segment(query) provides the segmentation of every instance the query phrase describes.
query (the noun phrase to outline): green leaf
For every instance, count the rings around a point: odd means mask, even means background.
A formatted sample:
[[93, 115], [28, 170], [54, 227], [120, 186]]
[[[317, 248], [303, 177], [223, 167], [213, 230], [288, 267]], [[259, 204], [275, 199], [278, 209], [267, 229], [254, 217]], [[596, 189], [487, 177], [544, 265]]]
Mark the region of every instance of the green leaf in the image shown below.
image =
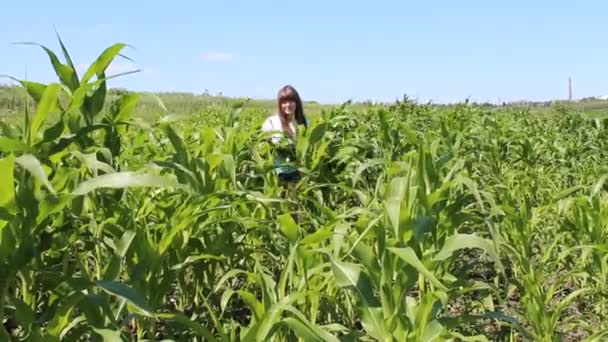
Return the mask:
[[313, 233], [308, 235], [301, 240], [299, 244], [304, 245], [315, 244], [330, 238], [333, 237], [334, 233], [328, 228], [323, 228]]
[[111, 166], [106, 163], [102, 162], [97, 159], [97, 153], [93, 152], [88, 154], [84, 154], [79, 151], [75, 151], [71, 153], [82, 162], [81, 163], [85, 164], [88, 169], [95, 174], [100, 170], [108, 174], [116, 172]]
[[326, 132], [327, 128], [327, 123], [321, 123], [313, 128], [310, 134], [310, 136], [309, 140], [311, 145], [315, 144], [323, 138]]
[[[98, 86], [94, 87], [94, 91], [92, 95], [86, 95], [82, 106], [81, 110], [85, 115], [88, 125], [93, 124], [95, 116], [99, 114], [103, 108], [105, 102], [107, 91], [106, 81], [104, 79]], [[103, 73], [98, 74], [98, 78], [103, 79], [107, 76]]]
[[376, 339], [383, 340], [386, 333], [383, 326], [382, 319], [382, 313], [379, 300], [376, 296], [372, 283], [369, 278], [362, 270], [362, 265], [358, 264], [337, 261], [330, 257], [333, 271], [337, 285], [342, 288], [350, 289], [356, 293], [360, 301], [358, 307], [364, 320], [364, 325], [367, 331]]
[[383, 324], [384, 319], [383, 308], [381, 307], [368, 307], [364, 305], [366, 304], [362, 304], [357, 307], [358, 313], [361, 318], [361, 323], [367, 334], [377, 340], [386, 340], [387, 337], [391, 335], [389, 332], [387, 332]]
[[606, 329], [601, 329], [598, 331], [594, 331], [593, 334], [581, 340], [581, 342], [596, 342], [604, 340], [607, 335], [608, 337], [608, 328], [604, 328]]
[[118, 279], [120, 275], [122, 263], [122, 259], [114, 255], [107, 264], [104, 269], [103, 275], [103, 279], [110, 280], [114, 281]]
[[591, 191], [591, 196], [597, 196], [603, 188], [605, 183], [608, 178], [608, 173], [602, 175], [594, 184]]
[[331, 265], [338, 286], [344, 288], [353, 288], [357, 293], [363, 302], [364, 301], [369, 307], [379, 306], [380, 303], [374, 294], [373, 288], [371, 283], [367, 277], [362, 271], [362, 268], [360, 264], [355, 264], [347, 262], [343, 262], [337, 261], [332, 258]]
[[102, 337], [104, 342], [122, 342], [123, 340], [121, 336], [121, 332], [119, 331], [112, 330], [108, 329], [99, 329], [93, 328], [94, 332], [96, 333]]
[[[0, 220], [0, 265], [6, 264], [6, 260], [8, 260], [15, 252], [14, 246], [17, 245], [16, 237], [15, 236], [13, 230], [8, 227], [8, 221]], [[2, 266], [5, 272], [7, 268], [6, 266]]]
[[413, 249], [409, 247], [405, 248], [400, 248], [388, 247], [387, 249], [391, 252], [410, 265], [415, 268], [418, 272], [422, 274], [438, 288], [447, 291], [447, 289], [421, 262], [416, 254]]
[[235, 291], [249, 307], [252, 311], [256, 320], [261, 321], [264, 317], [265, 313], [265, 309], [263, 304], [259, 301], [253, 293], [243, 290]]
[[184, 315], [180, 313], [163, 313], [161, 314], [157, 314], [156, 317], [167, 320], [173, 320], [185, 327], [190, 329], [197, 333], [199, 336], [204, 337], [205, 341], [215, 342], [218, 341], [213, 335], [208, 328], [195, 321], [190, 320], [189, 318]]
[[143, 296], [130, 287], [123, 283], [119, 282], [111, 281], [101, 280], [96, 282], [96, 285], [108, 293], [119, 298], [127, 301], [133, 305], [138, 309], [145, 315], [150, 317], [154, 317], [152, 309], [147, 302]]
[[233, 185], [236, 186], [236, 170], [235, 165], [234, 158], [232, 154], [224, 154], [223, 158], [223, 162], [222, 167], [223, 165], [224, 172], [226, 172], [230, 179]]
[[191, 216], [184, 218], [176, 223], [173, 224], [170, 230], [166, 231], [163, 235], [161, 240], [158, 245], [158, 249], [159, 255], [163, 255], [168, 249], [171, 245], [176, 235], [180, 232], [186, 228], [191, 226], [192, 222], [198, 218], [192, 214]]
[[424, 341], [430, 341], [428, 342], [437, 341], [446, 331], [446, 329], [442, 326], [440, 322], [436, 320], [432, 320], [431, 322], [424, 327], [424, 329], [421, 340]]
[[293, 293], [285, 297], [278, 302], [274, 303], [263, 317], [263, 319], [260, 324], [255, 326], [255, 329], [250, 330], [241, 341], [249, 341], [253, 340], [260, 341], [266, 341], [270, 340], [270, 332], [275, 325], [281, 322], [283, 313], [291, 303], [295, 301], [304, 295], [304, 292]]
[[104, 275], [104, 279], [109, 280], [115, 280], [119, 277], [121, 269], [122, 261], [136, 236], [136, 232], [132, 230], [129, 230], [124, 232], [120, 240], [116, 244], [114, 248], [114, 254], [109, 262], [105, 268]]
[[232, 295], [236, 293], [235, 291], [229, 288], [227, 288], [223, 293], [221, 297], [220, 304], [220, 308], [222, 313], [224, 313], [227, 306], [232, 296]]
[[58, 100], [59, 92], [62, 88], [58, 84], [54, 83], [48, 86], [47, 86], [43, 94], [37, 109], [35, 115], [32, 120], [30, 126], [30, 137], [34, 138], [38, 137], [39, 132], [48, 115], [54, 112], [58, 109]]
[[79, 307], [80, 311], [84, 314], [79, 317], [86, 321], [87, 325], [88, 325], [94, 328], [102, 329], [106, 328], [106, 317], [112, 317], [113, 315], [109, 307], [109, 303], [105, 297], [106, 296], [95, 294], [88, 294]]
[[79, 83], [76, 74], [76, 72], [74, 68], [64, 64], [60, 62], [60, 61], [54, 52], [48, 48], [40, 44], [31, 42], [17, 43], [19, 44], [40, 46], [47, 54], [55, 71], [56, 74], [64, 85], [66, 85], [72, 92], [79, 87]]
[[374, 272], [378, 273], [381, 271], [380, 266], [378, 262], [378, 258], [374, 251], [372, 247], [368, 245], [364, 242], [359, 242], [352, 251], [352, 255], [366, 267], [369, 272]]
[[61, 47], [63, 54], [67, 64], [74, 72], [75, 77], [75, 81], [77, 85], [79, 84], [77, 75], [77, 71], [75, 66], [63, 42], [58, 33], [56, 31], [57, 38]]
[[7, 137], [4, 137], [0, 136], [0, 151], [2, 151], [6, 153], [23, 152], [30, 152], [31, 150], [29, 146], [17, 140], [12, 139]]
[[[307, 331], [307, 332], [302, 331], [308, 336], [308, 334], [311, 334], [322, 341], [333, 342], [339, 342], [340, 340], [336, 337], [323, 328], [317, 325], [312, 322], [299, 310], [290, 305], [286, 307], [286, 310], [295, 316], [293, 319], [297, 320]], [[303, 340], [308, 341], [308, 339], [306, 338]]]
[[177, 184], [169, 178], [162, 176], [138, 174], [133, 172], [126, 171], [102, 175], [88, 180], [82, 183], [74, 190], [73, 195], [77, 196], [84, 195], [92, 191], [103, 188], [116, 188], [139, 187], [149, 187], [168, 188]]
[[447, 238], [442, 248], [434, 258], [434, 260], [439, 261], [444, 260], [452, 256], [453, 253], [457, 250], [468, 248], [477, 248], [481, 249], [488, 254], [500, 271], [504, 273], [504, 268], [497, 253], [492, 241], [472, 234], [456, 234]]
[[[128, 45], [123, 43], [117, 43], [105, 49], [95, 61], [91, 65], [83, 76], [82, 83], [87, 83], [95, 74], [98, 80], [104, 79], [106, 78], [106, 70], [115, 57], [118, 56], [121, 50]], [[82, 110], [87, 118], [89, 124], [93, 123], [94, 118], [102, 109], [104, 105], [106, 97], [107, 89], [106, 81], [104, 80], [96, 88], [96, 89], [92, 95], [85, 98], [82, 108]], [[130, 59], [125, 57], [121, 55], [123, 58]]]
[[15, 160], [19, 165], [25, 169], [36, 178], [40, 180], [52, 194], [56, 194], [44, 171], [40, 162], [37, 158], [30, 154], [26, 154], [19, 157]]
[[391, 143], [392, 141], [390, 133], [391, 131], [390, 127], [390, 123], [388, 121], [389, 112], [385, 110], [381, 110], [377, 111], [379, 121], [381, 129], [382, 136], [382, 140], [386, 142], [387, 143]]
[[114, 254], [120, 258], [124, 258], [136, 235], [136, 231], [129, 230], [124, 232], [120, 240], [116, 246], [116, 249]]
[[333, 247], [333, 252], [334, 256], [338, 256], [340, 253], [344, 244], [345, 237], [349, 230], [351, 226], [347, 223], [339, 223], [341, 224], [337, 224], [334, 228], [334, 234], [332, 238], [332, 242], [331, 244]]
[[25, 88], [29, 95], [33, 98], [36, 105], [40, 102], [47, 86], [46, 84], [30, 81], [20, 80], [16, 79], [12, 78], [17, 81]]
[[86, 139], [88, 134], [93, 132], [99, 129], [106, 129], [108, 126], [105, 124], [98, 124], [94, 125], [78, 129], [76, 133], [62, 138], [54, 145], [52, 147], [49, 152], [49, 155], [53, 155], [58, 153], [62, 151], [76, 141], [80, 139]]
[[183, 166], [188, 167], [189, 163], [189, 158], [188, 154], [187, 149], [181, 137], [168, 122], [161, 124], [161, 128], [167, 136], [171, 142], [176, 152], [175, 161]]
[[50, 215], [56, 213], [60, 211], [69, 203], [72, 198], [70, 195], [61, 194], [57, 196], [53, 195], [45, 197], [40, 203], [39, 211], [36, 219], [36, 223], [39, 224]]
[[47, 328], [48, 334], [54, 337], [58, 337], [62, 334], [63, 330], [67, 327], [71, 320], [70, 317], [72, 311], [77, 304], [84, 299], [84, 295], [82, 293], [76, 292], [63, 299], [59, 305], [59, 308], [52, 319]]
[[571, 302], [578, 298], [580, 296], [584, 296], [593, 293], [600, 292], [600, 290], [599, 289], [591, 288], [581, 288], [574, 291], [564, 298], [558, 303], [556, 307], [555, 312], [559, 315], [567, 309]]
[[62, 134], [65, 129], [65, 123], [63, 119], [63, 117], [61, 117], [54, 125], [46, 129], [45, 130], [43, 134], [42, 143], [52, 141], [58, 138]]
[[15, 314], [17, 321], [21, 323], [24, 327], [30, 324], [35, 324], [35, 319], [36, 315], [28, 305], [22, 300], [18, 298], [13, 298], [12, 301], [15, 308]]
[[466, 186], [473, 195], [474, 197], [477, 201], [482, 211], [485, 211], [485, 207], [478, 188], [476, 183], [471, 179], [467, 177], [465, 177], [459, 176], [458, 178], [457, 176], [457, 181]]
[[318, 336], [307, 326], [295, 318], [289, 317], [282, 320], [290, 329], [294, 331], [296, 335], [304, 341], [313, 341], [323, 342], [325, 341]]
[[[33, 326], [30, 334], [28, 337], [28, 342], [59, 342], [61, 341], [61, 337], [55, 337], [48, 335], [48, 331], [43, 335], [41, 331], [42, 328], [37, 326]], [[4, 339], [1, 340], [3, 341], [10, 341], [9, 337], [8, 336]], [[0, 338], [3, 338], [2, 331], [1, 329], [0, 332]]]
[[407, 178], [403, 177], [398, 177], [391, 180], [391, 181], [387, 189], [386, 199], [383, 204], [384, 204], [385, 213], [393, 229], [395, 236], [401, 240], [405, 240], [411, 238], [411, 232], [408, 235], [404, 234], [404, 225], [410, 221], [412, 215], [408, 206], [408, 197], [410, 189]]
[[0, 207], [7, 208], [13, 208], [15, 201], [15, 195], [14, 172], [15, 157], [11, 155], [5, 158], [0, 159], [0, 175], [3, 175], [0, 179]]
[[[367, 159], [366, 161], [361, 163], [357, 168], [352, 178], [352, 186], [355, 187], [361, 178], [362, 173], [368, 169], [382, 165], [383, 165], [387, 162], [382, 159]], [[343, 148], [337, 153], [341, 153], [343, 151], [348, 151], [349, 157], [353, 152], [349, 151], [348, 146], [347, 148]], [[390, 187], [394, 186], [392, 183], [399, 181], [401, 181], [398, 179], [392, 181]]]
[[585, 189], [586, 187], [582, 185], [578, 185], [574, 186], [559, 192], [557, 194], [553, 195], [553, 201], [557, 202], [558, 201], [573, 195], [573, 194], [577, 192]]
[[194, 264], [204, 260], [208, 260], [225, 261], [226, 258], [222, 256], [218, 256], [209, 254], [202, 253], [204, 254], [197, 255], [193, 255], [189, 256], [182, 262], [175, 265], [171, 267], [171, 270], [179, 270], [192, 264]]
[[108, 80], [119, 77], [131, 74], [138, 72], [137, 69], [136, 71], [132, 71], [121, 73], [115, 75], [104, 77], [98, 77], [98, 79], [93, 82], [90, 82], [85, 84], [83, 83], [77, 90], [73, 92], [70, 104], [66, 111], [67, 112], [71, 112], [76, 110], [80, 110], [83, 108], [84, 102], [87, 96], [88, 96], [105, 82]]
[[414, 231], [414, 237], [416, 241], [422, 243], [427, 234], [431, 233], [433, 230], [433, 221], [431, 217], [427, 216], [418, 216], [412, 224]]
[[216, 284], [213, 290], [217, 292], [221, 288], [223, 283], [227, 281], [228, 279], [241, 275], [248, 277], [252, 274], [248, 272], [240, 269], [234, 268], [225, 273], [216, 283]]
[[281, 233], [291, 242], [289, 243], [295, 244], [299, 237], [299, 228], [293, 218], [291, 214], [283, 214], [279, 215], [277, 219]]
[[105, 49], [98, 57], [89, 67], [82, 78], [82, 83], [86, 83], [94, 76], [100, 76], [105, 73], [106, 70], [115, 57], [119, 55], [122, 49], [129, 45], [122, 43], [116, 43]]
[[[13, 140], [20, 140], [21, 138], [21, 131], [20, 127], [14, 124], [9, 124], [3, 121], [0, 121], [0, 138], [3, 134], [6, 138], [9, 138]], [[0, 143], [0, 150], [2, 150], [2, 146]]]
[[128, 94], [122, 95], [118, 103], [119, 111], [114, 119], [115, 122], [125, 121], [130, 119], [136, 108], [139, 100], [139, 95], [135, 93]]

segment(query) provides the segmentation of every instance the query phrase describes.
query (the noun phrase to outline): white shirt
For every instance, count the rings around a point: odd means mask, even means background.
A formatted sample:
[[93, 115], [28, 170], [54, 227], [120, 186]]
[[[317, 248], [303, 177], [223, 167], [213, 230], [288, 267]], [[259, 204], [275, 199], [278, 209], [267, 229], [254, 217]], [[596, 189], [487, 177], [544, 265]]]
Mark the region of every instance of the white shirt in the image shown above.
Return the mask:
[[[266, 119], [262, 125], [261, 129], [263, 132], [281, 132], [283, 130], [279, 114], [275, 114], [270, 116]], [[282, 136], [280, 133], [277, 133], [271, 137], [271, 141], [275, 144], [279, 142]], [[292, 120], [289, 124], [291, 129], [295, 134], [297, 127], [295, 120]], [[308, 121], [305, 117], [305, 119], [308, 124]]]
[[[274, 114], [266, 119], [263, 124], [262, 127], [262, 131], [267, 132], [278, 131], [282, 131], [282, 126], [280, 118], [278, 114]], [[296, 124], [295, 126], [293, 119], [289, 124], [293, 132], [296, 132]]]

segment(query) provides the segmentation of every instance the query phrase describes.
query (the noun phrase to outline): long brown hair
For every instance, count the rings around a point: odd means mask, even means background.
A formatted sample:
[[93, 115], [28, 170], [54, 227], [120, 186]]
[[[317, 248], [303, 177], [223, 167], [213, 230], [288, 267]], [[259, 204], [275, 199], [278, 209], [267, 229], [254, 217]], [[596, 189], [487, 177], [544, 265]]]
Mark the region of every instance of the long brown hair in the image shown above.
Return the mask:
[[290, 128], [289, 123], [285, 119], [285, 113], [283, 113], [281, 107], [281, 102], [289, 100], [295, 101], [296, 105], [294, 116], [297, 124], [303, 125], [307, 128], [307, 123], [304, 114], [303, 106], [301, 98], [299, 94], [293, 86], [289, 85], [285, 85], [279, 90], [277, 98], [278, 111], [282, 126], [284, 131], [290, 135], [294, 135]]

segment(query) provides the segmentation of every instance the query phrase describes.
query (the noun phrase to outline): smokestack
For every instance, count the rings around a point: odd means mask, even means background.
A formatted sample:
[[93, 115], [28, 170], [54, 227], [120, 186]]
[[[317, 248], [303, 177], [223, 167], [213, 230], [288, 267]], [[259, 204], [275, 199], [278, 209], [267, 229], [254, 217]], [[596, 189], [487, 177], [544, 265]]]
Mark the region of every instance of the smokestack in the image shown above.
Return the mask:
[[569, 80], [569, 85], [568, 89], [569, 93], [569, 101], [572, 101], [573, 94], [572, 91], [572, 80], [571, 78], [567, 79]]

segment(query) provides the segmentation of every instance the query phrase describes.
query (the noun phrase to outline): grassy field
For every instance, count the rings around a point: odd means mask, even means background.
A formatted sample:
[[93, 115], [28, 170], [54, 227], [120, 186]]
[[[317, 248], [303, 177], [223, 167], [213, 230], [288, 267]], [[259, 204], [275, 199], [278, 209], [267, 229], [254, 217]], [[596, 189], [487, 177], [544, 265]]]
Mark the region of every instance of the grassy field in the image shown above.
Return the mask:
[[[194, 115], [224, 107], [238, 107], [264, 110], [269, 114], [276, 111], [276, 99], [259, 99], [226, 97], [214, 95], [172, 92], [157, 93], [139, 92], [140, 97], [133, 115], [144, 118], [164, 111], [158, 104], [159, 99], [163, 104], [168, 112], [183, 115]], [[483, 103], [470, 103], [474, 107], [479, 107], [491, 110], [498, 110], [508, 108], [512, 110], [529, 110], [535, 113], [542, 113], [559, 114], [576, 112], [591, 118], [601, 118], [608, 115], [608, 100], [593, 98], [586, 98], [576, 101], [519, 102], [500, 105]], [[19, 117], [23, 114], [27, 97], [27, 92], [23, 87], [14, 85], [0, 85], [0, 120], [7, 122], [17, 122]], [[306, 112], [315, 115], [324, 110], [329, 110], [339, 107], [344, 104], [324, 104], [314, 101], [305, 101]], [[109, 108], [109, 104], [123, 94], [131, 91], [123, 89], [109, 89], [105, 109]], [[364, 110], [373, 105], [367, 102], [349, 102], [348, 107], [357, 110]], [[435, 104], [436, 108], [453, 108], [459, 104]], [[28, 101], [30, 110], [34, 110], [34, 102]]]
[[[269, 114], [276, 111], [276, 100], [272, 99], [266, 100], [215, 96], [203, 94], [183, 93], [176, 92], [156, 93], [138, 92], [139, 100], [133, 114], [137, 117], [145, 118], [151, 115], [166, 112], [159, 105], [160, 100], [165, 107], [167, 112], [180, 115], [193, 115], [212, 110], [228, 107], [234, 107], [253, 108], [267, 111]], [[0, 120], [7, 122], [17, 122], [24, 112], [27, 100], [29, 108], [33, 112], [35, 103], [27, 96], [27, 92], [23, 87], [16, 85], [0, 85]], [[108, 89], [104, 110], [109, 109], [109, 105], [122, 95], [133, 91], [122, 89]], [[305, 101], [304, 105], [311, 114], [318, 113], [324, 109], [329, 109], [336, 106], [325, 105], [312, 101]], [[352, 104], [356, 107], [364, 107], [364, 104]]]
[[296, 142], [283, 146], [294, 151], [303, 178], [285, 193], [271, 167], [275, 148], [259, 127], [273, 105], [270, 100], [241, 104], [239, 99], [223, 99], [185, 94], [144, 94], [105, 90], [104, 71], [123, 46], [109, 47], [81, 78], [74, 77], [68, 55], [62, 66], [55, 65], [60, 82], [46, 85], [23, 81], [24, 90], [4, 88], [3, 93], [27, 91], [32, 103], [26, 114], [21, 101], [7, 102], [0, 133], [0, 340], [22, 341], [169, 341], [599, 341], [608, 336], [608, 244], [608, 167], [608, 121], [601, 116], [590, 117], [563, 105], [546, 106], [543, 110], [512, 106], [498, 107], [464, 103], [448, 106], [419, 104], [406, 99], [389, 104], [326, 106], [311, 105], [311, 127], [299, 130]]

